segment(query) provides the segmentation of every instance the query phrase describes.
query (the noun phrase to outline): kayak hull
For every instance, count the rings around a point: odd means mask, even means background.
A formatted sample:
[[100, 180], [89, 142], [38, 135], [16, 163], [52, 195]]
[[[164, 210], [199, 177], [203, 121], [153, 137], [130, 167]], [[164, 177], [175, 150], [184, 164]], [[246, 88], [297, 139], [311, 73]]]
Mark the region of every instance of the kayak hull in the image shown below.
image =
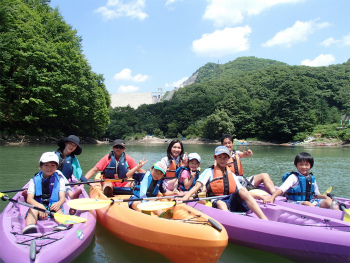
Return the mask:
[[[207, 216], [188, 206], [183, 204], [175, 206], [173, 219], [160, 218], [154, 215], [149, 215], [135, 211], [129, 208], [127, 202], [120, 202], [116, 201], [113, 205], [96, 210], [98, 221], [113, 234], [119, 238], [128, 242], [160, 253], [173, 262], [217, 262], [221, 254], [226, 247], [228, 242], [227, 232], [221, 225], [216, 222], [222, 228], [220, 232], [210, 224]], [[92, 184], [90, 191], [90, 197], [98, 199], [108, 199], [101, 190], [100, 184]], [[128, 198], [131, 196], [120, 195], [113, 198], [115, 200]]]
[[[25, 217], [28, 207], [10, 202], [3, 211], [0, 216], [0, 259], [4, 262], [8, 263], [29, 262], [33, 263], [46, 262], [71, 262], [81, 254], [89, 245], [93, 239], [96, 222], [96, 215], [95, 211], [79, 211], [74, 215], [88, 219], [85, 223], [74, 224], [65, 231], [53, 232], [53, 229], [57, 224], [52, 217], [46, 220], [38, 220], [37, 225], [38, 233], [32, 234], [22, 235], [22, 230], [25, 226]], [[81, 198], [88, 198], [88, 194], [81, 185], [72, 189], [74, 193], [78, 189], [82, 190]], [[25, 202], [21, 191], [12, 198], [21, 202]], [[34, 260], [30, 259], [30, 252], [36, 251]], [[69, 208], [65, 202], [64, 207], [65, 214], [68, 214]], [[34, 247], [33, 240], [36, 242]]]
[[188, 204], [193, 207], [215, 219], [223, 225], [228, 233], [230, 243], [262, 250], [278, 254], [290, 260], [298, 262], [350, 262], [350, 223], [333, 218], [301, 211], [288, 207], [276, 204], [269, 204], [265, 205], [259, 202], [261, 208], [270, 221], [262, 220], [250, 211], [244, 214], [238, 214], [220, 210], [193, 202]]

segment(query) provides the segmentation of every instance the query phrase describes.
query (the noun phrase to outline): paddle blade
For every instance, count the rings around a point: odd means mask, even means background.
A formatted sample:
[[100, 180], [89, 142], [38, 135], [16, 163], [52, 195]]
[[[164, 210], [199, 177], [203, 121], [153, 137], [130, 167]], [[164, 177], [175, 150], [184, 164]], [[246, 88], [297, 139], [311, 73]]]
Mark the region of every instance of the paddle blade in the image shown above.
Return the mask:
[[137, 208], [143, 211], [152, 211], [166, 209], [173, 207], [176, 203], [175, 201], [169, 202], [168, 202], [150, 201], [149, 202], [145, 202], [140, 204], [136, 207], [139, 207]]
[[87, 219], [85, 218], [80, 217], [76, 216], [62, 214], [56, 213], [54, 215], [55, 220], [60, 223], [63, 224], [74, 224], [86, 222]]
[[265, 195], [271, 195], [265, 191], [261, 189], [253, 189], [248, 192], [250, 192], [254, 193], [258, 195], [264, 196]]
[[327, 194], [331, 193], [332, 190], [332, 186], [330, 186], [325, 192], [323, 195], [327, 195]]
[[112, 204], [114, 202], [110, 200], [105, 200], [89, 198], [81, 198], [79, 199], [74, 199], [67, 202], [67, 205], [71, 208], [79, 210], [93, 210], [102, 208]]

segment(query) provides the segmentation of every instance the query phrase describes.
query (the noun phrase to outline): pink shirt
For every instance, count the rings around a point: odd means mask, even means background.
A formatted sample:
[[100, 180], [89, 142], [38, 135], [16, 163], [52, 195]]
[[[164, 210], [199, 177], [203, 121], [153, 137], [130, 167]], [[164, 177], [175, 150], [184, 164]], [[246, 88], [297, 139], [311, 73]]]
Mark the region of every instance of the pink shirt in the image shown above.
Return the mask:
[[[109, 164], [111, 160], [111, 159], [107, 158], [109, 157], [109, 154], [107, 154], [101, 159], [100, 160], [95, 166], [99, 171], [103, 171]], [[128, 168], [129, 170], [134, 168], [135, 166], [136, 168], [136, 163], [129, 155], [125, 154], [125, 158], [127, 163], [128, 163]], [[119, 161], [119, 159], [115, 159], [118, 161]]]

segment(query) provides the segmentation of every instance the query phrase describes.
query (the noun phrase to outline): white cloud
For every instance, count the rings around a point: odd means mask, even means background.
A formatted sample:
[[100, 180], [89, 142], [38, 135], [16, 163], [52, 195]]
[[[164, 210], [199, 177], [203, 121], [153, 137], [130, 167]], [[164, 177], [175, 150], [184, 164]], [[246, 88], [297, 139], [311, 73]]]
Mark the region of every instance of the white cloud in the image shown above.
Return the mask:
[[167, 0], [165, 4], [167, 6], [179, 1], [183, 1], [181, 0]]
[[189, 77], [184, 77], [180, 79], [180, 80], [172, 82], [173, 83], [167, 83], [166, 82], [165, 87], [168, 88], [180, 87], [182, 83], [186, 81], [188, 78]]
[[205, 34], [199, 39], [193, 41], [192, 46], [192, 50], [199, 56], [206, 56], [213, 57], [217, 58], [226, 55], [234, 54], [240, 52], [245, 51], [249, 49], [248, 37], [251, 32], [251, 28], [248, 26], [244, 26], [246, 27], [226, 28], [222, 30], [217, 30], [210, 34]]
[[131, 71], [130, 69], [126, 68], [120, 72], [116, 74], [113, 78], [113, 79], [118, 80], [129, 81], [138, 82], [142, 82], [146, 81], [149, 77], [148, 75], [136, 74], [138, 75], [132, 76]]
[[204, 19], [213, 20], [215, 26], [220, 27], [233, 26], [243, 22], [243, 21], [246, 16], [250, 16], [257, 15], [270, 8], [276, 5], [283, 4], [291, 4], [301, 2], [305, 0], [244, 0], [246, 1], [238, 0], [208, 0], [209, 3], [203, 16]]
[[335, 60], [334, 56], [331, 54], [321, 54], [313, 60], [311, 60], [307, 59], [302, 61], [301, 64], [302, 65], [315, 67], [322, 66], [327, 66], [333, 63]]
[[339, 40], [336, 40], [332, 37], [331, 37], [327, 39], [322, 42], [321, 45], [326, 47], [330, 46], [339, 42]]
[[139, 91], [139, 87], [134, 86], [130, 85], [126, 86], [122, 85], [117, 89], [117, 93], [133, 93]]
[[261, 45], [267, 47], [271, 47], [277, 45], [285, 46], [290, 47], [294, 44], [300, 42], [304, 42], [308, 40], [308, 36], [315, 32], [317, 30], [330, 26], [330, 23], [326, 22], [322, 23], [318, 23], [316, 22], [318, 19], [308, 21], [304, 22], [300, 21], [296, 21], [294, 25], [279, 32], [271, 39]]
[[321, 44], [322, 45], [326, 47], [336, 44], [339, 44], [341, 46], [350, 46], [350, 34], [348, 35], [346, 35], [341, 38], [343, 39], [337, 40], [336, 40], [332, 37], [329, 38], [323, 41]]
[[145, 0], [124, 1], [126, 2], [125, 4], [123, 0], [108, 0], [107, 4], [95, 10], [95, 12], [100, 13], [101, 13], [104, 19], [108, 20], [125, 16], [127, 17], [131, 17], [132, 19], [137, 18], [140, 20], [143, 20], [148, 17], [148, 14], [143, 11], [145, 7]]
[[345, 36], [342, 38], [342, 45], [349, 46], [350, 46], [350, 34]]

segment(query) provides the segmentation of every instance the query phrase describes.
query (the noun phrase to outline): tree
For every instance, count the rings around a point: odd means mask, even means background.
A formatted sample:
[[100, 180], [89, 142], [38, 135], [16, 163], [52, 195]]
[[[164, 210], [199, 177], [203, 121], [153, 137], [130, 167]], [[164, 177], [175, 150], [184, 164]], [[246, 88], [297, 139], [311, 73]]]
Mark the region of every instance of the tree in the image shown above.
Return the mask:
[[77, 36], [77, 32], [64, 22], [57, 9], [53, 9], [41, 1], [35, 0], [24, 2], [20, 0], [2, 0], [0, 6], [0, 15], [1, 19], [0, 32], [0, 89], [1, 93], [0, 108], [0, 115], [1, 129], [10, 132], [36, 135], [40, 134], [57, 135], [72, 133], [94, 137], [103, 134], [109, 121], [108, 109], [110, 102], [109, 95], [105, 88], [102, 76], [92, 72], [90, 66], [82, 53], [81, 46], [81, 38]]

